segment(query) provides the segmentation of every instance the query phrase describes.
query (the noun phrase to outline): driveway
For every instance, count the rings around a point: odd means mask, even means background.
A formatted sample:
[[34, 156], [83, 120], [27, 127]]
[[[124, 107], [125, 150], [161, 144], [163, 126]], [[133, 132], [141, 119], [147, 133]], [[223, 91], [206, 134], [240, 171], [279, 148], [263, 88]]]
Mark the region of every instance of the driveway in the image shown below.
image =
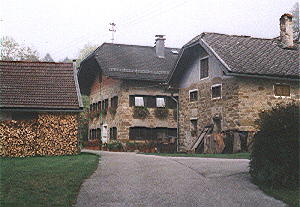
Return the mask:
[[192, 206], [243, 206], [247, 207], [262, 206], [286, 206], [282, 202], [267, 196], [254, 185], [250, 182], [249, 167], [249, 160], [241, 160], [206, 158], [190, 158], [182, 157], [178, 158], [170, 157], [163, 157], [131, 153], [97, 152], [101, 154], [99, 167], [92, 176], [84, 182], [79, 194], [76, 207], [117, 206], [151, 206], [155, 207], [160, 206], [179, 206], [177, 207]]

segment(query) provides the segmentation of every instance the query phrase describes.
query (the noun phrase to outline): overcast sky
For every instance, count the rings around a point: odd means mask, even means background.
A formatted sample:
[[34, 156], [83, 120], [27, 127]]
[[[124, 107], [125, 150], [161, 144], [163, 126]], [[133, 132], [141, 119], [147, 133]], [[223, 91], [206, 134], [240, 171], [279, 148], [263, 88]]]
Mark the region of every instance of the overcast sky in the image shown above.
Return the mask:
[[76, 58], [78, 52], [85, 44], [90, 43], [100, 46], [103, 42], [111, 42], [112, 34], [109, 30], [112, 22], [116, 24], [115, 43], [153, 46], [156, 33], [166, 35], [166, 46], [180, 48], [186, 43], [197, 35], [203, 32], [213, 32], [237, 35], [245, 35], [263, 38], [273, 38], [279, 35], [279, 19], [282, 14], [290, 12], [297, 0], [0, 0], [1, 36], [8, 36], [13, 38], [20, 44], [32, 47], [37, 50], [42, 58], [49, 53], [56, 62], [67, 57], [71, 59]]

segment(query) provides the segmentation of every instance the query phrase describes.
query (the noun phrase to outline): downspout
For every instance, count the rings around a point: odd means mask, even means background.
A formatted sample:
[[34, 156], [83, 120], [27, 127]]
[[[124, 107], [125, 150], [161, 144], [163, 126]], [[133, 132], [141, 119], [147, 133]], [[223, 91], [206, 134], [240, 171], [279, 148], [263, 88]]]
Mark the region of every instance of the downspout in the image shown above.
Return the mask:
[[[101, 96], [101, 90], [102, 76], [100, 76], [100, 71], [99, 74], [99, 88], [100, 86], [99, 90], [100, 96], [99, 95], [100, 101], [100, 105], [101, 109], [99, 115], [99, 125], [100, 131], [99, 135], [100, 147], [100, 151], [102, 148], [102, 141], [101, 137], [102, 135], [101, 120], [101, 116], [102, 112], [101, 114], [102, 109]], [[101, 81], [100, 79], [101, 77]]]
[[171, 93], [171, 98], [176, 102], [177, 108], [177, 132], [176, 147], [176, 151], [179, 152], [179, 104], [178, 100], [173, 97], [173, 93]]

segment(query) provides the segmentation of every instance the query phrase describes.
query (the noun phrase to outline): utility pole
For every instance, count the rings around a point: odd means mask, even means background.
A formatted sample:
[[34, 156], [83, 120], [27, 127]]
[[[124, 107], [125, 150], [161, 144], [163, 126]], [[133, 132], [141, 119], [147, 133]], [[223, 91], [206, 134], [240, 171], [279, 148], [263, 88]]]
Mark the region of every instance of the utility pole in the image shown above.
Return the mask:
[[112, 40], [111, 38], [113, 44], [114, 42], [114, 34], [116, 31], [115, 26], [117, 25], [114, 23], [110, 23], [110, 24], [112, 28], [108, 30], [112, 32]]

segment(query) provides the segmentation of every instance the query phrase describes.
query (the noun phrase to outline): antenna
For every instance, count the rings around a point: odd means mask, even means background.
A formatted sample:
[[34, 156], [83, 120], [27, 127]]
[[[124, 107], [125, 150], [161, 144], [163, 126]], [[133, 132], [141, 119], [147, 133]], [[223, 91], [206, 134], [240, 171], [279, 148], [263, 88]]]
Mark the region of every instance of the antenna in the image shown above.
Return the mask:
[[113, 27], [112, 28], [108, 30], [112, 32], [112, 40], [111, 38], [113, 44], [114, 42], [114, 34], [116, 31], [115, 26], [117, 25], [115, 23], [111, 23], [109, 24]]

